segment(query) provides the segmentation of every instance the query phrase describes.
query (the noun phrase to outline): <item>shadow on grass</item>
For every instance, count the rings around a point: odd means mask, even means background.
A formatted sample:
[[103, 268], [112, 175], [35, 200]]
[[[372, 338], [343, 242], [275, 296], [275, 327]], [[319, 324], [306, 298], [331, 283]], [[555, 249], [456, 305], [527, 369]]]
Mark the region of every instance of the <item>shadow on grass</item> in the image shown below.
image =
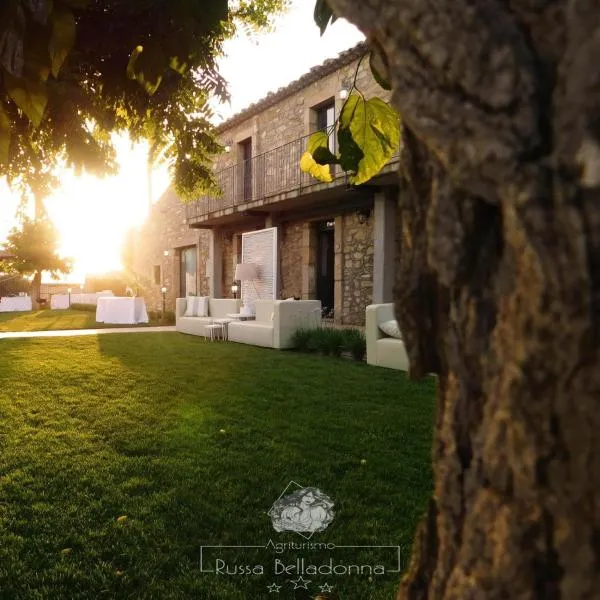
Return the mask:
[[[401, 373], [335, 359], [303, 355], [229, 343], [214, 343], [174, 333], [104, 335], [91, 339], [12, 341], [11, 353], [21, 352], [20, 367], [29, 369], [29, 378], [18, 391], [25, 397], [5, 398], [1, 406], [17, 406], [10, 414], [0, 471], [6, 475], [0, 483], [0, 587], [16, 599], [44, 595], [44, 587], [64, 598], [108, 597], [237, 599], [265, 597], [266, 577], [219, 577], [199, 572], [200, 546], [223, 544], [264, 544], [268, 541], [304, 541], [296, 534], [275, 533], [266, 512], [290, 480], [320, 488], [335, 501], [336, 520], [314, 540], [342, 545], [397, 544], [408, 550], [416, 523], [431, 491], [430, 450], [433, 419], [433, 382], [412, 383]], [[370, 583], [367, 578], [336, 578], [343, 598], [392, 598], [398, 575], [387, 575]], [[351, 555], [352, 562], [387, 560], [364, 548]], [[15, 379], [15, 372], [0, 365], [0, 381], [4, 386]], [[313, 562], [327, 558], [325, 552], [308, 553]], [[271, 564], [275, 556], [263, 553], [257, 560]], [[242, 553], [233, 557], [238, 563], [247, 560]]]

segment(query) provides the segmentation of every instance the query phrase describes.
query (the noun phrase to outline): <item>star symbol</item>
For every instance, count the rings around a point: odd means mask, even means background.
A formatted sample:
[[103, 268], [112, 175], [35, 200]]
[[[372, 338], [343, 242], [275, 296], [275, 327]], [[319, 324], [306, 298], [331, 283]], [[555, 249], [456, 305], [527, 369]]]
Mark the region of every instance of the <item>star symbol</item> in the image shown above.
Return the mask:
[[320, 586], [320, 591], [324, 593], [329, 592], [330, 592], [333, 590], [333, 586], [328, 585], [330, 584], [325, 583], [324, 585]]
[[269, 591], [269, 593], [275, 592], [273, 593], [279, 593], [280, 590], [282, 586], [280, 586], [275, 583], [272, 584], [266, 587]]
[[305, 580], [301, 575], [299, 578], [295, 580], [291, 580], [291, 583], [294, 583], [294, 590], [297, 589], [303, 588], [308, 590], [308, 583], [312, 582], [310, 581], [312, 580]]

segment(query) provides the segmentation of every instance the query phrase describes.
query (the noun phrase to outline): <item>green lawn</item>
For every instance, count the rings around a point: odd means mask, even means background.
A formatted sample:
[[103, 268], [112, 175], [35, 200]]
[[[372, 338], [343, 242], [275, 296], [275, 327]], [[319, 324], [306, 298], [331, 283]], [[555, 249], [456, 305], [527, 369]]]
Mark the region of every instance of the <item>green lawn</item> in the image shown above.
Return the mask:
[[[343, 545], [400, 545], [402, 566], [406, 566], [413, 533], [431, 491], [430, 450], [434, 403], [434, 382], [410, 383], [402, 373], [345, 360], [269, 350], [229, 343], [211, 343], [190, 335], [151, 333], [52, 339], [0, 340], [0, 598], [20, 600], [53, 599], [201, 599], [206, 600], [313, 599], [325, 581], [336, 587], [343, 600], [393, 599], [399, 575], [305, 575], [309, 591], [292, 588], [298, 574], [273, 574], [275, 558], [288, 565], [303, 557], [306, 564], [383, 564], [388, 570], [394, 562], [394, 550], [365, 548], [303, 549], [277, 554], [271, 549], [203, 549], [207, 569], [220, 557], [228, 564], [262, 564], [266, 575], [231, 575], [200, 572], [200, 551], [204, 546], [307, 542], [297, 533], [276, 533], [266, 512], [291, 480], [323, 491], [335, 501], [333, 522], [310, 542]], [[279, 594], [266, 592], [270, 583], [283, 585]]]
[[36, 311], [0, 313], [0, 332], [34, 331], [51, 330], [64, 330], [110, 328], [117, 327], [132, 327], [132, 325], [118, 325], [97, 323], [95, 319], [95, 312], [74, 309], [56, 310], [45, 309]]

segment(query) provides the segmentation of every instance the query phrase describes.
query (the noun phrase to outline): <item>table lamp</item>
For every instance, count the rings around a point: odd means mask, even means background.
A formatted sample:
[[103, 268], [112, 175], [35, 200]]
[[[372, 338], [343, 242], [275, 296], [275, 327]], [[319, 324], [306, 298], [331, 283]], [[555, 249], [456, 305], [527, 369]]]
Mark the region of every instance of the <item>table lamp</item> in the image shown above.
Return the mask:
[[[256, 265], [251, 263], [241, 263], [236, 265], [234, 279], [242, 282], [246, 281], [250, 281], [254, 282], [258, 277], [258, 269]], [[246, 293], [243, 297], [243, 305], [240, 310], [240, 315], [249, 316], [255, 314], [251, 307]], [[254, 284], [253, 284], [257, 297], [258, 293]]]

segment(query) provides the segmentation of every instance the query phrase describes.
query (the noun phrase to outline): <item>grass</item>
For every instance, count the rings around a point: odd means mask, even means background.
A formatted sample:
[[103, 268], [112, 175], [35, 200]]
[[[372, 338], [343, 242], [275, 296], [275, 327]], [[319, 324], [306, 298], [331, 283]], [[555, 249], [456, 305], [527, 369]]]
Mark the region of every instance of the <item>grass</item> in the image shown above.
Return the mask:
[[45, 309], [36, 311], [0, 313], [0, 332], [42, 331], [47, 330], [63, 330], [94, 329], [120, 327], [130, 327], [154, 325], [160, 324], [151, 320], [150, 324], [138, 325], [120, 325], [97, 323], [95, 319], [95, 312], [74, 309], [58, 310]]
[[361, 548], [292, 551], [279, 555], [270, 550], [203, 550], [210, 566], [217, 551], [230, 563], [264, 564], [267, 576], [218, 575], [200, 572], [200, 547], [219, 545], [264, 545], [268, 542], [307, 542], [296, 533], [275, 533], [266, 512], [291, 480], [320, 489], [334, 500], [335, 519], [325, 532], [315, 534], [311, 542], [345, 545], [400, 545], [402, 563], [405, 567], [414, 530], [433, 487], [429, 463], [435, 389], [432, 381], [410, 382], [403, 373], [352, 362], [228, 343], [211, 343], [190, 335], [148, 332], [79, 338], [0, 340], [0, 597], [17, 600], [58, 599], [155, 599], [252, 600], [270, 597], [265, 586], [274, 582], [283, 586], [277, 598], [312, 599], [326, 581], [335, 586], [340, 599], [380, 600], [393, 598], [399, 574], [367, 576], [307, 576], [310, 591], [292, 588], [297, 575], [271, 574], [275, 557], [290, 565], [301, 557], [317, 565], [329, 560], [355, 564], [394, 563], [390, 550]]

